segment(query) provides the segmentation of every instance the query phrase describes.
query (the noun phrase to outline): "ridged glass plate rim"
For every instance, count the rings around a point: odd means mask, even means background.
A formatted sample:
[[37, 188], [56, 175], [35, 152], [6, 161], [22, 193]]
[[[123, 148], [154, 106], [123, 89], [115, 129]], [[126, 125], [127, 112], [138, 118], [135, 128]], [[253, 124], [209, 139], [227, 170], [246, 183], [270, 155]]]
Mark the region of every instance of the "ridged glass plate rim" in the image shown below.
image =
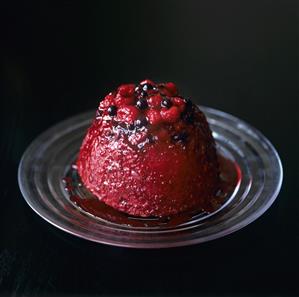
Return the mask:
[[[103, 222], [97, 227], [99, 223], [65, 199], [57, 203], [70, 203], [67, 207], [69, 213], [64, 213], [60, 210], [51, 205], [50, 196], [41, 198], [43, 194], [34, 181], [30, 180], [31, 173], [38, 178], [43, 174], [49, 174], [45, 172], [32, 172], [32, 168], [40, 160], [34, 157], [41, 148], [50, 147], [55, 141], [72, 132], [78, 127], [91, 122], [94, 113], [89, 111], [67, 119], [46, 130], [32, 142], [24, 153], [19, 165], [18, 178], [20, 189], [28, 205], [39, 215], [48, 222], [62, 230], [79, 237], [96, 242], [117, 246], [141, 248], [162, 248], [195, 244], [218, 238], [239, 230], [252, 222], [262, 215], [272, 204], [276, 198], [281, 187], [283, 175], [282, 166], [278, 153], [270, 142], [263, 134], [246, 122], [236, 117], [222, 111], [207, 107], [199, 106], [206, 115], [216, 140], [222, 141], [222, 145], [228, 145], [228, 152], [234, 152], [240, 163], [244, 163], [244, 171], [248, 171], [244, 179], [242, 198], [242, 203], [246, 200], [246, 196], [256, 184], [256, 193], [251, 193], [254, 198], [252, 202], [248, 201], [243, 205], [232, 201], [232, 210], [228, 211], [229, 205], [222, 207], [213, 214], [208, 216], [202, 223], [202, 219], [195, 224], [162, 230], [131, 229], [126, 226], [119, 225], [118, 227], [108, 222]], [[256, 150], [250, 158], [259, 158], [260, 162], [266, 161], [271, 168], [257, 169], [263, 177], [263, 184], [253, 176], [249, 165], [257, 160], [248, 160], [242, 155], [242, 151], [239, 147], [242, 141], [247, 145], [253, 145], [263, 153], [259, 157]], [[218, 226], [213, 226], [213, 219], [219, 224], [219, 228], [207, 234], [203, 233]], [[212, 128], [218, 128], [226, 135], [227, 139], [220, 133]], [[251, 212], [256, 203], [260, 203], [255, 211]], [[79, 225], [70, 223], [73, 218]], [[32, 159], [32, 166], [27, 163]], [[230, 138], [235, 141], [230, 143]], [[57, 132], [62, 130], [62, 134]]]

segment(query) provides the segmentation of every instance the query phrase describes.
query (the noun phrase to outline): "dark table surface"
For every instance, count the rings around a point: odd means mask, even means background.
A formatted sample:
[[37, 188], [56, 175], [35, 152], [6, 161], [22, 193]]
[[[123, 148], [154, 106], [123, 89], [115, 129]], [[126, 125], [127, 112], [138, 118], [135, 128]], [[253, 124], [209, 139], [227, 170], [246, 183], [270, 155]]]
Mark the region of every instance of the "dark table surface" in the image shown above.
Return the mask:
[[[97, 1], [92, 2], [54, 1], [4, 1], [1, 5], [1, 61], [4, 78], [1, 90], [1, 120], [0, 257], [0, 296], [167, 296], [292, 296], [298, 294], [299, 269], [298, 169], [298, 1], [204, 1]], [[96, 107], [99, 99], [122, 82], [138, 81], [147, 77], [157, 81], [175, 81], [184, 94], [200, 104], [220, 109], [246, 120], [264, 133], [279, 151], [284, 169], [284, 180], [282, 189], [274, 205], [259, 219], [242, 230], [223, 238], [203, 244], [187, 247], [158, 250], [141, 250], [111, 247], [85, 241], [66, 234], [45, 222], [28, 207], [19, 190], [17, 180], [17, 168], [22, 154], [31, 141], [40, 133], [52, 125], [70, 116]]]

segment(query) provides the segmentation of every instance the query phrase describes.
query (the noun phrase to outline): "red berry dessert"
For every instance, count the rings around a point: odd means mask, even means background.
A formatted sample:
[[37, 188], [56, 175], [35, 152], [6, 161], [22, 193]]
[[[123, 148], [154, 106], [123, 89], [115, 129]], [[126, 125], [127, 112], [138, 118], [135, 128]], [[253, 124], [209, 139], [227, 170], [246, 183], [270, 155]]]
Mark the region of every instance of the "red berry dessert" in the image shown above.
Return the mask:
[[149, 80], [144, 80], [138, 85], [130, 84], [122, 85], [115, 91], [108, 94], [100, 103], [94, 120], [86, 135], [81, 147], [77, 162], [78, 172], [84, 184], [99, 200], [116, 209], [134, 216], [146, 217], [153, 216], [162, 217], [193, 209], [203, 210], [209, 205], [209, 201], [219, 189], [219, 172], [214, 141], [204, 114], [191, 101], [180, 96], [174, 83], [163, 83], [157, 84]]

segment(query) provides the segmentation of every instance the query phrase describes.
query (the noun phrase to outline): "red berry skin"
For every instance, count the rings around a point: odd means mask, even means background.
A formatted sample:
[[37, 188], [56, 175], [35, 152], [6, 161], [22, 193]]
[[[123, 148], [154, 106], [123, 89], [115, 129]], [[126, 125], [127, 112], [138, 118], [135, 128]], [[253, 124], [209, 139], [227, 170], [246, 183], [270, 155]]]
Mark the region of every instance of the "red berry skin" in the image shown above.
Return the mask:
[[167, 89], [163, 86], [159, 86], [159, 90], [160, 94], [162, 94], [164, 96], [171, 97], [172, 95], [172, 93]]
[[129, 124], [133, 124], [137, 119], [139, 115], [139, 111], [136, 107], [132, 106], [126, 106], [118, 109], [117, 113], [117, 117], [116, 120], [122, 122]]
[[131, 143], [131, 144], [136, 145], [137, 145], [141, 142], [146, 140], [147, 136], [147, 133], [145, 132], [141, 132], [133, 134], [128, 138]]
[[121, 107], [129, 106], [130, 105], [134, 105], [135, 101], [134, 97], [133, 96], [129, 97], [125, 97], [119, 94], [117, 94], [115, 98], [115, 105], [120, 108]]
[[104, 100], [101, 101], [99, 105], [99, 109], [101, 109], [105, 111], [106, 111], [106, 109], [110, 106], [115, 104], [114, 99], [114, 95], [111, 93], [106, 96], [105, 96]]
[[182, 98], [178, 97], [172, 97], [171, 100], [174, 105], [178, 106], [185, 105], [185, 102]]
[[121, 85], [118, 89], [118, 94], [124, 97], [132, 97], [134, 94], [135, 88], [135, 84], [123, 84], [125, 85]]
[[163, 122], [160, 112], [157, 110], [155, 110], [151, 109], [153, 110], [148, 110], [146, 114], [146, 116], [148, 120], [151, 125], [157, 125]]
[[182, 98], [178, 97], [175, 97], [171, 98], [172, 103], [179, 108], [179, 109], [182, 113], [184, 111], [186, 107], [186, 103], [185, 102]]
[[148, 100], [148, 105], [150, 108], [159, 109], [161, 107], [162, 97], [160, 94], [158, 94], [151, 96]]
[[173, 105], [170, 109], [162, 108], [160, 114], [161, 112], [161, 116], [164, 121], [170, 123], [174, 123], [178, 121], [180, 117], [180, 113], [181, 113], [178, 107], [174, 106]]
[[141, 80], [140, 85], [149, 84], [155, 86], [156, 84], [152, 81], [148, 79], [146, 79], [142, 81]]
[[171, 82], [167, 82], [169, 83], [165, 83], [165, 85], [164, 85], [166, 89], [170, 92], [172, 96], [174, 96], [178, 95], [178, 90], [175, 84]]

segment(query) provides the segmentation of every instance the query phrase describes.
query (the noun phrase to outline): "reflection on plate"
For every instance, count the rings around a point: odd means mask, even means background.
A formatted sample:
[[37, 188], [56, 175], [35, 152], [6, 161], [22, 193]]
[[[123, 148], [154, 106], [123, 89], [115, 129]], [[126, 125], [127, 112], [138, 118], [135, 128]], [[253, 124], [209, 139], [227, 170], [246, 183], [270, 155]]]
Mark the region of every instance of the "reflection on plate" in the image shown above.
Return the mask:
[[213, 213], [198, 214], [175, 224], [164, 224], [144, 225], [124, 224], [105, 218], [92, 216], [71, 201], [63, 183], [63, 178], [70, 172], [70, 165], [74, 162], [86, 131], [95, 113], [91, 112], [78, 115], [60, 123], [51, 128], [38, 137], [28, 148], [24, 154], [19, 166], [19, 185], [24, 198], [34, 211], [51, 224], [71, 234], [96, 242], [118, 246], [142, 248], [160, 248], [189, 245], [203, 242], [221, 237], [238, 230], [252, 222], [264, 213], [271, 205], [277, 196], [282, 182], [282, 169], [279, 157], [272, 145], [260, 132], [241, 120], [226, 113], [213, 109], [200, 106], [201, 110], [205, 113], [217, 145], [218, 154], [230, 160], [237, 165], [241, 177], [235, 187], [229, 194], [224, 204]]

